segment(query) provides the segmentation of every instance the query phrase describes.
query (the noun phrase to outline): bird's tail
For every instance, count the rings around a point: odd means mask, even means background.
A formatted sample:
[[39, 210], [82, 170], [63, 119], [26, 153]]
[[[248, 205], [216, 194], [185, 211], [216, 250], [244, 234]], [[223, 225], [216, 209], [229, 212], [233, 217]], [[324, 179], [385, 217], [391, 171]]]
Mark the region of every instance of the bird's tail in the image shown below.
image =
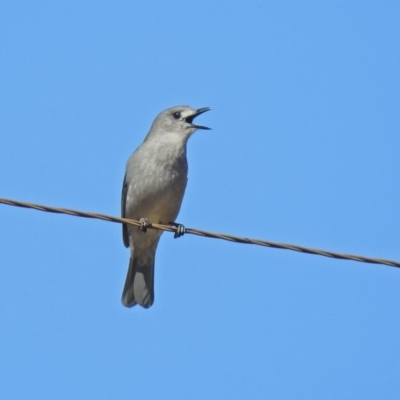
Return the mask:
[[153, 304], [154, 300], [154, 252], [151, 254], [145, 254], [145, 257], [139, 257], [135, 255], [135, 251], [133, 251], [130, 258], [129, 267], [122, 296], [122, 304], [127, 307], [132, 307], [139, 303], [142, 307], [149, 308]]

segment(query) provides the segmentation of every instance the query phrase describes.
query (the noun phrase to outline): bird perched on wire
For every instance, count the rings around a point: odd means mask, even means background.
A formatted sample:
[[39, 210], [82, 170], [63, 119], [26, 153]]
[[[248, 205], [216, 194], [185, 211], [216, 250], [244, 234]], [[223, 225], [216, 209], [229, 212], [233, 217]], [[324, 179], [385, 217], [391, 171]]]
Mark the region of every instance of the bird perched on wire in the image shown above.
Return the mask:
[[[154, 264], [156, 248], [163, 230], [147, 229], [152, 223], [167, 224], [173, 224], [179, 212], [187, 183], [187, 177], [188, 167], [186, 153], [187, 142], [191, 135], [198, 129], [211, 129], [205, 126], [197, 125], [193, 122], [196, 117], [210, 109], [209, 107], [194, 109], [188, 106], [176, 106], [161, 112], [155, 119], [148, 134], [141, 145], [137, 148], [128, 161], [122, 191], [122, 217], [141, 221], [141, 228], [123, 223], [123, 241], [125, 246], [130, 248], [131, 253], [127, 276], [122, 296], [122, 304], [130, 308], [138, 304], [148, 309], [154, 303]], [[184, 234], [184, 228], [180, 225], [176, 237]]]

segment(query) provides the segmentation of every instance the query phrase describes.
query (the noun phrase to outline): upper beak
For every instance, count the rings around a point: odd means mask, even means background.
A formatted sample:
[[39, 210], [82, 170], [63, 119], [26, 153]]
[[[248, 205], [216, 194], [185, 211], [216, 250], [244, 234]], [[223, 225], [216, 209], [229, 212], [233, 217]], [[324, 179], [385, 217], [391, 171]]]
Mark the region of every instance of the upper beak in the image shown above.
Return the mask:
[[192, 125], [192, 127], [196, 127], [194, 128], [199, 129], [211, 130], [211, 128], [204, 126], [198, 125], [193, 123], [194, 118], [201, 114], [210, 110], [212, 109], [209, 107], [203, 107], [205, 108], [201, 108], [197, 109], [195, 113], [190, 116], [186, 118], [186, 121]]

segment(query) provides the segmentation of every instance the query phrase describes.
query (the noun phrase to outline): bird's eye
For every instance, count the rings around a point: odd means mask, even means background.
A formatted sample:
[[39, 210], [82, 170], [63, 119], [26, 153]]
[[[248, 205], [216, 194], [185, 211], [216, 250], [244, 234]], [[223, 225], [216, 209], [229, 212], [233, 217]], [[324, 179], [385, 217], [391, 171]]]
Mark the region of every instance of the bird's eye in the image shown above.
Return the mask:
[[179, 112], [175, 112], [173, 115], [175, 119], [180, 119], [181, 117], [181, 113]]

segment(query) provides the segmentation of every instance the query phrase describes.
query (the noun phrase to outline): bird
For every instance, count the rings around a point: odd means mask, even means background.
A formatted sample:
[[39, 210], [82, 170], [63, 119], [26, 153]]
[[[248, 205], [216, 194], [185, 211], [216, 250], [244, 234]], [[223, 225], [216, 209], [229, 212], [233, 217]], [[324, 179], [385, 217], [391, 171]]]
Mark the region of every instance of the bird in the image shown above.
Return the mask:
[[207, 130], [211, 128], [193, 123], [196, 117], [212, 108], [206, 107], [195, 109], [185, 105], [171, 107], [158, 114], [143, 142], [133, 153], [128, 160], [123, 183], [121, 205], [121, 212], [122, 218], [140, 220], [140, 227], [129, 224], [123, 224], [122, 229], [124, 245], [130, 248], [130, 261], [121, 300], [123, 305], [130, 308], [138, 304], [145, 308], [151, 307], [154, 302], [154, 269], [155, 255], [158, 243], [163, 231], [155, 229], [147, 229], [152, 223], [165, 224], [172, 224], [179, 227], [174, 237], [178, 237], [184, 233], [184, 227], [175, 223], [181, 206], [187, 183], [188, 166], [187, 157], [187, 143], [192, 134], [198, 129]]

